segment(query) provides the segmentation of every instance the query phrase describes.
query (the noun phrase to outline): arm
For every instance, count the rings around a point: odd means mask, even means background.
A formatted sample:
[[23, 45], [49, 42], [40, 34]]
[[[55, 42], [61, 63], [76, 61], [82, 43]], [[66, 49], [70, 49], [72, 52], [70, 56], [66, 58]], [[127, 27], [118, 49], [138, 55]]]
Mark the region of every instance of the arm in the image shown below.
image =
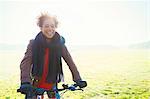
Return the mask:
[[81, 78], [76, 66], [75, 63], [74, 63], [72, 58], [69, 52], [68, 51], [66, 46], [64, 44], [62, 47], [62, 56], [65, 61], [69, 67], [70, 70], [72, 74], [73, 80], [74, 81], [81, 80]]
[[22, 60], [20, 66], [21, 76], [20, 80], [21, 78], [21, 83], [26, 82], [30, 82], [31, 84], [31, 79], [30, 74], [32, 62], [32, 46], [33, 40], [30, 40], [30, 42], [27, 47], [27, 50], [26, 50], [24, 58]]

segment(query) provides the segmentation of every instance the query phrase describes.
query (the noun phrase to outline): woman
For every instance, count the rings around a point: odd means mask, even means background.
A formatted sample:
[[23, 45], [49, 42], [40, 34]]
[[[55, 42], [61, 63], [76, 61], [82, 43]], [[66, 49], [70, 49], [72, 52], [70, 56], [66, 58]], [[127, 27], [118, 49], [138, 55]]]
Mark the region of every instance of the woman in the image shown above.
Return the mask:
[[[57, 19], [53, 16], [51, 16], [47, 14], [41, 14], [41, 15], [38, 19], [37, 25], [38, 25], [41, 31], [38, 33], [34, 40], [30, 40], [30, 43], [29, 43], [24, 57], [20, 64], [21, 74], [21, 87], [19, 88], [23, 88], [32, 84], [34, 86], [38, 88], [43, 88], [49, 90], [51, 90], [58, 85], [56, 84], [59, 83], [61, 81], [63, 81], [63, 74], [61, 57], [63, 58], [69, 67], [70, 70], [72, 74], [73, 80], [73, 81], [78, 82], [82, 81], [81, 80], [81, 78], [76, 66], [72, 59], [72, 58], [65, 45], [65, 40], [56, 30], [58, 23]], [[56, 96], [54, 95], [50, 96], [49, 97], [49, 98], [53, 98]], [[30, 75], [31, 73], [31, 77]]]

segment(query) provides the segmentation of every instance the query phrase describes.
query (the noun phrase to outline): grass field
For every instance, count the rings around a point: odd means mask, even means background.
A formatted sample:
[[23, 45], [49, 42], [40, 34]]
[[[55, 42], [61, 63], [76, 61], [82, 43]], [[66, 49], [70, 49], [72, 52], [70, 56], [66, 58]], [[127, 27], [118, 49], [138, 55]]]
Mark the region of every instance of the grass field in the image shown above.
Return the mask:
[[[64, 99], [150, 99], [150, 50], [116, 49], [109, 50], [99, 49], [89, 49], [87, 50], [73, 50], [71, 53], [81, 75], [83, 80], [86, 80], [88, 83], [88, 85], [83, 92], [79, 91], [73, 92], [67, 92], [63, 95]], [[19, 77], [19, 64], [23, 56], [23, 52], [17, 52], [13, 51], [15, 52], [0, 52], [0, 99], [23, 99], [24, 96], [19, 93], [16, 93], [16, 89], [19, 88], [20, 82]], [[68, 68], [64, 62], [65, 83], [73, 83], [72, 81], [72, 77]]]

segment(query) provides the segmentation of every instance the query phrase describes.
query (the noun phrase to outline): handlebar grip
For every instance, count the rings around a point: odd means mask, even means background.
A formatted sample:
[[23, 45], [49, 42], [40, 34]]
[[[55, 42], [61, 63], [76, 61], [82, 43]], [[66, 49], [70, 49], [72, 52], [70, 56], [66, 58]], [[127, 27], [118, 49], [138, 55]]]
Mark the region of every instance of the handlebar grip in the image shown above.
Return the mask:
[[85, 81], [80, 81], [76, 84], [81, 88], [83, 88], [87, 86], [87, 82]]

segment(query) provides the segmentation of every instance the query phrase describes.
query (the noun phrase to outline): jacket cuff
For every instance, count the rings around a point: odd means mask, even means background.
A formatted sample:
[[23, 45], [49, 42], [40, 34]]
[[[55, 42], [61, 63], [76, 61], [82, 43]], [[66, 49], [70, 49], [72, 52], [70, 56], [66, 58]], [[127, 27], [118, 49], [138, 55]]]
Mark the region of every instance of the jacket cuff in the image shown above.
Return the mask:
[[82, 81], [81, 77], [80, 79], [74, 80], [72, 81], [77, 82]]

